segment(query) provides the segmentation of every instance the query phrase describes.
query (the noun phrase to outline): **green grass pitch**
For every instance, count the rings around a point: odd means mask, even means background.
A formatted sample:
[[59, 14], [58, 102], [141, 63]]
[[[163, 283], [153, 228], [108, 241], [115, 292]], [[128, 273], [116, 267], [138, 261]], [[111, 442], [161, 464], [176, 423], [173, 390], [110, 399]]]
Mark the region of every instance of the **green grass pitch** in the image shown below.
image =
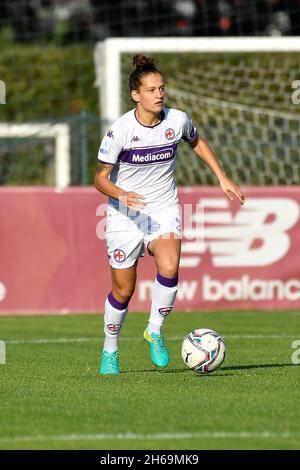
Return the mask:
[[[29, 317], [0, 317], [0, 339], [6, 342], [6, 365], [0, 365], [0, 449], [208, 449], [300, 449], [300, 403], [299, 399], [300, 365], [292, 364], [293, 342], [300, 339], [300, 313], [295, 311], [269, 313], [259, 312], [172, 313], [166, 321], [164, 332], [171, 360], [167, 370], [156, 370], [150, 360], [147, 344], [142, 341], [142, 334], [148, 318], [145, 314], [129, 314], [123, 328], [120, 343], [120, 362], [122, 373], [117, 376], [98, 376], [98, 372], [102, 337], [102, 315], [90, 315]], [[224, 364], [212, 374], [197, 374], [185, 367], [180, 354], [182, 337], [194, 328], [213, 328], [225, 338], [227, 355]]]

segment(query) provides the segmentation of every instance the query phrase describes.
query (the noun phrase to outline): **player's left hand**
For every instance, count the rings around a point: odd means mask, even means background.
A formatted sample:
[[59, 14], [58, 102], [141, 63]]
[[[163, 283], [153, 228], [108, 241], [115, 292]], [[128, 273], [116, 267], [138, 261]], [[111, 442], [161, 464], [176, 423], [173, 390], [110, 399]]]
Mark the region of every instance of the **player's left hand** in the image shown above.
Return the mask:
[[238, 199], [241, 205], [244, 204], [244, 195], [240, 188], [231, 181], [228, 177], [224, 175], [224, 176], [220, 178], [219, 182], [220, 182], [221, 189], [228, 199], [232, 201], [234, 196]]

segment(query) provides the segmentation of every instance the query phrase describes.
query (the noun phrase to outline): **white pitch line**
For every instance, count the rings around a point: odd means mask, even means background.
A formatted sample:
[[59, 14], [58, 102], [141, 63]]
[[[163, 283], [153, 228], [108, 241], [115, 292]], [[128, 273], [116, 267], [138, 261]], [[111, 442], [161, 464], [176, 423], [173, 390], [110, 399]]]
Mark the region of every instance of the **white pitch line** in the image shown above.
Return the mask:
[[155, 440], [167, 440], [202, 439], [269, 439], [300, 439], [300, 433], [282, 432], [273, 432], [269, 431], [259, 432], [249, 432], [245, 431], [241, 432], [232, 432], [221, 431], [217, 432], [197, 432], [191, 433], [187, 432], [169, 433], [144, 434], [132, 433], [106, 433], [84, 434], [54, 435], [45, 436], [41, 435], [31, 436], [20, 436], [0, 438], [0, 443], [15, 443], [41, 441], [90, 441], [95, 440], [100, 441], [113, 440], [111, 441], [122, 440], [142, 440], [146, 441]]
[[99, 338], [86, 338], [82, 337], [84, 338], [64, 338], [48, 339], [44, 338], [44, 339], [15, 340], [11, 340], [5, 341], [6, 345], [10, 345], [11, 344], [15, 345], [26, 344], [40, 344], [65, 343], [86, 342], [94, 342], [99, 341], [101, 340], [100, 336]]
[[[46, 339], [48, 338], [40, 339], [9, 340], [5, 341], [4, 339], [6, 345], [36, 344], [59, 344], [70, 343], [101, 342], [103, 337], [99, 336], [99, 338], [77, 337], [79, 338], [62, 338]], [[292, 335], [223, 335], [223, 339], [295, 339], [300, 338], [300, 333], [296, 333]], [[141, 337], [122, 337], [120, 341], [141, 341], [144, 339]], [[171, 341], [176, 341], [183, 340], [184, 336], [178, 337], [169, 337], [168, 340]]]
[[224, 335], [223, 337], [228, 339], [276, 339], [295, 338], [300, 338], [300, 333], [296, 333], [292, 335], [281, 335], [277, 334], [271, 335]]

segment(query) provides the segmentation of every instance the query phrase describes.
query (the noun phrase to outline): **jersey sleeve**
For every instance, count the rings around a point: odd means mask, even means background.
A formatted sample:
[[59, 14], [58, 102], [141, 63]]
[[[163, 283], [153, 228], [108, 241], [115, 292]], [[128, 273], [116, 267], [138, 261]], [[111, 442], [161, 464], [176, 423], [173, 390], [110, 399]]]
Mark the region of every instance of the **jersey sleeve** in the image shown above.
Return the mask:
[[118, 127], [115, 123], [106, 133], [100, 145], [98, 153], [98, 162], [105, 163], [114, 164], [117, 162], [119, 155], [123, 149], [122, 136], [122, 132], [119, 126]]
[[192, 121], [185, 112], [184, 114], [183, 112], [184, 118], [182, 133], [182, 136], [183, 140], [190, 143], [191, 142], [193, 142], [198, 135], [198, 134], [197, 130]]

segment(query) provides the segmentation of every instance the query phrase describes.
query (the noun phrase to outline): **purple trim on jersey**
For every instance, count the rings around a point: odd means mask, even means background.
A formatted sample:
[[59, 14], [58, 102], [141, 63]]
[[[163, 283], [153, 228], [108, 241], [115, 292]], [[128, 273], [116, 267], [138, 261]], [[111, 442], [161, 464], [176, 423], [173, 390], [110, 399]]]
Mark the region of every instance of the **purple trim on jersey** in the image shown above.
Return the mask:
[[116, 300], [113, 295], [111, 291], [110, 294], [108, 296], [108, 300], [112, 307], [113, 307], [118, 310], [124, 310], [126, 309], [129, 302], [125, 303], [122, 303]]
[[157, 281], [162, 285], [166, 287], [175, 287], [178, 283], [178, 275], [174, 276], [176, 277], [169, 278], [162, 276], [158, 271], [157, 273]]
[[158, 147], [152, 147], [144, 148], [140, 149], [132, 148], [128, 150], [124, 150], [119, 154], [118, 160], [129, 164], [151, 164], [164, 163], [173, 160], [175, 156], [178, 143], [174, 142], [175, 143], [160, 146]]
[[105, 161], [98, 159], [98, 160], [100, 163], [113, 165], [115, 164], [107, 161]]
[[167, 142], [164, 144], [159, 144], [155, 146], [150, 147], [146, 145], [144, 146], [138, 146], [134, 147], [126, 148], [122, 150], [123, 152], [131, 150], [133, 151], [142, 150], [152, 149], [154, 150], [167, 147], [175, 144], [178, 146], [178, 143], [179, 145], [181, 139], [168, 143]]
[[197, 129], [194, 126], [193, 130], [194, 128], [194, 133], [189, 140], [187, 137], [182, 137], [182, 139], [186, 142], [191, 143], [195, 141], [195, 139], [199, 137]]

